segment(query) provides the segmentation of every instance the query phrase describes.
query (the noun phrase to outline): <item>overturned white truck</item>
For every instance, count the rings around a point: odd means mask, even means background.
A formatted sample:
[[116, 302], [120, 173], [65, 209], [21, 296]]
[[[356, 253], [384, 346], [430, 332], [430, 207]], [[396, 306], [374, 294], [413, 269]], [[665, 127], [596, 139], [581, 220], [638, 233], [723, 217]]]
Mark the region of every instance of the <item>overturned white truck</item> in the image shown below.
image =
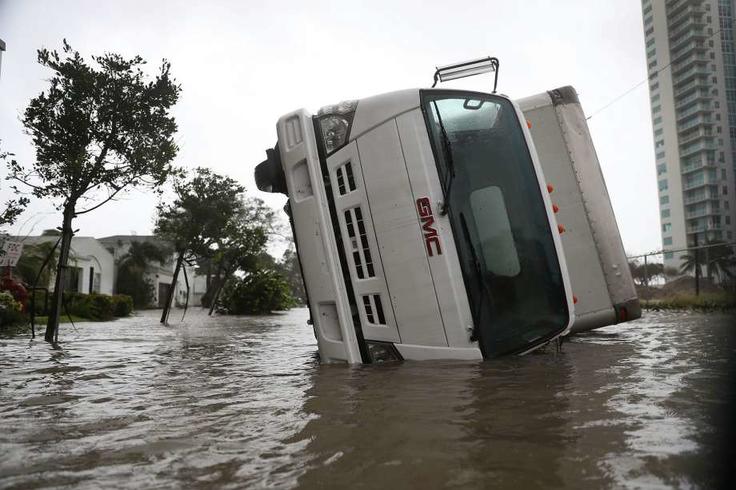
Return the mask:
[[[255, 172], [259, 189], [288, 195], [287, 211], [290, 216], [307, 292], [312, 322], [322, 361], [355, 363], [407, 359], [478, 359], [528, 352], [568, 332], [575, 322], [574, 297], [560, 235], [565, 230], [556, 221], [550, 194], [552, 187], [546, 183], [527, 120], [516, 102], [496, 93], [491, 93], [438, 89], [403, 90], [322, 108], [315, 116], [302, 109], [283, 116], [277, 124], [278, 142]], [[482, 72], [484, 62], [497, 73], [498, 61], [492, 58], [438, 68], [434, 81]]]

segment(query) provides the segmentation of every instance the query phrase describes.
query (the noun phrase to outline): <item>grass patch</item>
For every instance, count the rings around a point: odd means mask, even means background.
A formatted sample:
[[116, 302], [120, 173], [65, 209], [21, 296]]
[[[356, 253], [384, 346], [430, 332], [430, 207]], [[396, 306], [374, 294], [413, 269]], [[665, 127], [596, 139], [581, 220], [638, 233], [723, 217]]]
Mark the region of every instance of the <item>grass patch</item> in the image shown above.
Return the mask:
[[681, 294], [659, 299], [641, 300], [641, 304], [642, 308], [656, 311], [665, 310], [713, 311], [723, 311], [736, 309], [736, 295], [724, 292], [722, 293], [705, 293], [698, 296], [691, 294]]

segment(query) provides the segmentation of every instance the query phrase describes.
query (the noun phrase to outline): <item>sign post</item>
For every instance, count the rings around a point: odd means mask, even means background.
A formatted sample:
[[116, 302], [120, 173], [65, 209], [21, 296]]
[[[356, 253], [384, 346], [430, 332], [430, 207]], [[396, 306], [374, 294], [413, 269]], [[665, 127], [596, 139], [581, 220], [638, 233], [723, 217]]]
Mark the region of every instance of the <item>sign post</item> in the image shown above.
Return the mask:
[[18, 261], [22, 254], [23, 248], [23, 243], [21, 242], [7, 240], [0, 241], [0, 267], [12, 267], [16, 266]]

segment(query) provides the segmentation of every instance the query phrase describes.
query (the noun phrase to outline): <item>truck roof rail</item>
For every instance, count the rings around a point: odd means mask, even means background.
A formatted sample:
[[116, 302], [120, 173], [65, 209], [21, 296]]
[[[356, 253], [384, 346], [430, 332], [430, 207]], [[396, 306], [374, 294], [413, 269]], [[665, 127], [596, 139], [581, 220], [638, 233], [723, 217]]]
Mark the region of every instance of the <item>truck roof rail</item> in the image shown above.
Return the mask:
[[498, 78], [499, 61], [497, 58], [488, 56], [483, 58], [437, 67], [434, 76], [433, 88], [437, 85], [438, 81], [443, 82], [452, 80], [481, 74], [485, 73], [494, 72], [494, 76], [493, 93], [496, 93]]

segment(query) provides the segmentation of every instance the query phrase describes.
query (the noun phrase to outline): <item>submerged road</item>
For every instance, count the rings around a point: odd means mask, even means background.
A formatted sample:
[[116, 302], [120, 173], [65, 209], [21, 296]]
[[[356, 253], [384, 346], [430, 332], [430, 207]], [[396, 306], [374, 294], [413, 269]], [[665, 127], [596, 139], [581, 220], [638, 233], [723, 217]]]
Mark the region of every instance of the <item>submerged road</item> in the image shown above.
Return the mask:
[[723, 441], [727, 410], [733, 319], [723, 315], [648, 313], [642, 320], [573, 338], [558, 354], [552, 347], [536, 354], [487, 362], [409, 362], [393, 365], [354, 367], [319, 365], [305, 309], [268, 317], [207, 317], [200, 312], [189, 313], [183, 325], [160, 327], [156, 311], [113, 322], [62, 325], [63, 349], [57, 350], [25, 336], [0, 337], [0, 488], [43, 488], [69, 485], [75, 488], [235, 488], [252, 487], [359, 488], [605, 488], [714, 487], [725, 463]]

